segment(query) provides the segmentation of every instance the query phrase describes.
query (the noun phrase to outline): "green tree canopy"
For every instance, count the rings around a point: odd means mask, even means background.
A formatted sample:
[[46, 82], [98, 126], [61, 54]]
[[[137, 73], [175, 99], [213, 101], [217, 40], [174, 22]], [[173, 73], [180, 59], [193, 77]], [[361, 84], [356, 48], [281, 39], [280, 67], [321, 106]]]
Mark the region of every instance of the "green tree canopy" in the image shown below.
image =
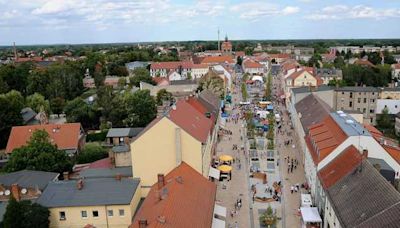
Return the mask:
[[149, 123], [155, 118], [157, 113], [156, 102], [150, 94], [150, 90], [140, 90], [132, 94], [133, 93], [129, 93], [125, 94], [125, 98], [124, 98], [127, 109], [127, 118], [123, 121], [127, 127], [145, 127]]
[[13, 172], [26, 169], [33, 170], [37, 170], [51, 172], [56, 172], [61, 173], [65, 171], [68, 171], [72, 168], [72, 164], [69, 158], [64, 151], [58, 150], [56, 145], [53, 145], [50, 140], [48, 133], [44, 130], [37, 130], [33, 132], [33, 133], [31, 138], [26, 145], [16, 149], [14, 149], [10, 157], [9, 161], [5, 167], [5, 170], [9, 172]]
[[38, 113], [43, 110], [44, 111], [45, 111], [48, 116], [50, 113], [50, 105], [49, 101], [45, 99], [45, 97], [38, 93], [34, 93], [26, 98], [27, 103], [26, 105], [31, 108], [36, 112]]
[[71, 101], [67, 102], [66, 107], [65, 105], [64, 111], [66, 115], [67, 121], [71, 123], [76, 122], [80, 122], [86, 130], [87, 129], [94, 129], [98, 127], [99, 125], [99, 113], [95, 110], [93, 106], [89, 105], [82, 100], [82, 99], [78, 97]]
[[130, 77], [130, 84], [134, 86], [139, 87], [141, 81], [144, 82], [151, 84], [153, 84], [153, 81], [150, 75], [150, 73], [147, 69], [143, 68], [137, 68], [133, 71], [133, 75], [134, 76]]
[[158, 91], [156, 96], [156, 100], [158, 105], [162, 105], [163, 101], [171, 101], [173, 96], [172, 97], [172, 93], [168, 92], [166, 89], [162, 89]]
[[31, 202], [26, 200], [18, 202], [12, 197], [8, 202], [7, 208], [3, 218], [2, 227], [7, 228], [30, 228], [34, 227], [37, 228], [45, 228], [49, 227], [49, 219], [50, 213], [48, 209], [36, 203]]
[[0, 107], [2, 107], [0, 110], [0, 148], [5, 148], [9, 134], [11, 130], [12, 126], [22, 125], [23, 121], [22, 117], [20, 113], [24, 105], [24, 99], [20, 92], [14, 90], [4, 94], [0, 94]]
[[199, 86], [199, 90], [201, 91], [207, 89], [211, 91], [215, 94], [222, 98], [223, 98], [224, 94], [224, 82], [222, 78], [217, 75], [214, 71], [209, 71], [205, 76], [200, 79]]
[[50, 106], [52, 113], [56, 114], [60, 114], [62, 113], [64, 108], [66, 104], [64, 99], [60, 97], [57, 97], [50, 100]]
[[100, 144], [96, 143], [86, 143], [83, 149], [79, 154], [76, 159], [77, 163], [81, 164], [85, 163], [89, 163], [108, 157], [108, 154], [106, 150]]

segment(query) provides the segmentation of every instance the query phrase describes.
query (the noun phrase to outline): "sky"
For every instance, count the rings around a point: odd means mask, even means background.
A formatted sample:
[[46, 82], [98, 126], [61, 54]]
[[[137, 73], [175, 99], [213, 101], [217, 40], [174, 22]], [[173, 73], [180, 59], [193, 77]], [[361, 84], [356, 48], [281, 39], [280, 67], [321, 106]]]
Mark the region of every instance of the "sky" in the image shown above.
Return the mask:
[[227, 34], [231, 40], [248, 39], [317, 39], [400, 38], [400, 0], [273, 0], [122, 0], [0, 0], [0, 45], [11, 45], [13, 41], [20, 45], [33, 44], [58, 44], [139, 42], [154, 41], [217, 40], [217, 30], [220, 29], [221, 39]]

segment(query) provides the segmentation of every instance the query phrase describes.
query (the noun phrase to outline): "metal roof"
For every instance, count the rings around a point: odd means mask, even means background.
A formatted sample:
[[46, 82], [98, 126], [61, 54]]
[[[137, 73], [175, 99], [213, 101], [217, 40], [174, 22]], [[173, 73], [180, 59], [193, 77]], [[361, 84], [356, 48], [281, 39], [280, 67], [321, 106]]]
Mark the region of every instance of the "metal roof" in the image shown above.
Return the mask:
[[140, 133], [144, 128], [110, 128], [108, 132], [106, 137], [108, 138], [117, 137], [134, 137]]
[[313, 94], [309, 94], [309, 95], [297, 103], [295, 106], [297, 112], [302, 125], [305, 132], [308, 132], [308, 128], [312, 125], [318, 123], [319, 123], [327, 117], [332, 110], [325, 102]]
[[1, 175], [0, 176], [0, 184], [2, 184], [6, 186], [10, 186], [15, 183], [24, 188], [34, 188], [38, 187], [41, 190], [45, 189], [49, 181], [53, 181], [57, 178], [59, 174], [57, 173], [40, 171], [22, 170], [20, 171], [14, 172]]
[[369, 87], [371, 86], [366, 87], [360, 86], [353, 86], [351, 87], [340, 87], [335, 89], [335, 91], [352, 92], [379, 92], [380, 90], [379, 88], [375, 87]]
[[310, 87], [308, 86], [293, 88], [291, 89], [294, 94], [301, 93], [313, 92], [322, 91], [327, 91], [332, 90], [335, 88], [333, 87], [324, 85], [320, 85], [322, 86], [314, 87], [311, 92], [310, 89]]
[[346, 134], [348, 136], [371, 136], [371, 135], [368, 130], [367, 130], [359, 123], [352, 117], [348, 115], [341, 111], [337, 111], [330, 114], [331, 116], [340, 127]]
[[106, 168], [93, 168], [82, 170], [79, 175], [83, 178], [105, 178], [114, 177], [119, 174], [125, 177], [131, 177], [133, 176], [132, 172], [132, 168], [131, 166], [127, 166], [127, 167]]
[[52, 208], [57, 207], [92, 206], [111, 205], [125, 205], [130, 204], [136, 190], [139, 185], [140, 179], [121, 178], [121, 180], [117, 180], [114, 178], [99, 178], [97, 179], [87, 179], [83, 180], [83, 188], [79, 190], [77, 187], [77, 181], [66, 181], [52, 182], [50, 183], [37, 201], [41, 205]]

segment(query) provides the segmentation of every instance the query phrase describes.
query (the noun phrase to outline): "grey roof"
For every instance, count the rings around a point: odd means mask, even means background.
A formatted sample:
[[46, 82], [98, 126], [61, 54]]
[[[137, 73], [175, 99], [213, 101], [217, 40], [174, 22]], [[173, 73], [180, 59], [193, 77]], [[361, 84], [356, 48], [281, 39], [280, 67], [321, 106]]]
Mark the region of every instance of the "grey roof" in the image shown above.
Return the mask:
[[208, 90], [204, 90], [200, 92], [199, 97], [199, 101], [206, 107], [209, 112], [213, 112], [214, 114], [218, 115], [220, 107], [220, 100], [218, 96], [217, 96], [212, 92]]
[[381, 89], [384, 91], [400, 91], [400, 87], [391, 87], [393, 88], [389, 87], [385, 87]]
[[317, 75], [321, 77], [342, 77], [342, 70], [333, 68], [314, 68], [316, 72]]
[[171, 86], [172, 85], [186, 85], [197, 84], [197, 82], [196, 81], [187, 79], [188, 80], [174, 80], [169, 82]]
[[308, 128], [312, 125], [320, 122], [324, 119], [333, 111], [329, 106], [329, 105], [316, 96], [312, 95], [314, 94], [309, 94], [309, 95], [296, 104], [295, 107], [299, 117], [304, 130], [307, 134]]
[[37, 203], [49, 208], [58, 207], [89, 206], [112, 205], [125, 205], [130, 203], [138, 186], [140, 181], [139, 179], [123, 178], [121, 180], [117, 180], [114, 178], [100, 178], [98, 179], [87, 179], [83, 180], [83, 188], [79, 190], [77, 187], [77, 181], [75, 180], [67, 181], [51, 182], [37, 201]]
[[14, 172], [6, 174], [0, 175], [0, 183], [6, 186], [10, 186], [15, 183], [17, 183], [20, 187], [29, 188], [33, 188], [37, 187], [41, 190], [45, 189], [49, 181], [53, 181], [57, 178], [59, 174], [58, 173], [39, 171], [22, 170], [20, 171]]
[[136, 68], [146, 68], [149, 64], [148, 62], [136, 61], [132, 62], [130, 62], [125, 64], [125, 66], [128, 70], [132, 70]]
[[132, 171], [132, 167], [130, 166], [126, 167], [106, 168], [93, 168], [82, 170], [79, 175], [80, 177], [85, 178], [105, 178], [114, 177], [118, 174], [119, 174], [125, 177], [131, 177], [133, 176]]
[[[360, 173], [360, 167], [358, 167], [327, 190], [327, 195], [334, 209], [336, 215], [342, 226], [343, 227], [368, 227], [376, 221], [388, 221], [385, 226], [374, 226], [377, 227], [397, 227], [400, 216], [400, 211], [398, 206], [392, 207], [400, 202], [400, 194], [368, 161], [363, 160]], [[390, 209], [390, 213], [386, 211]]]
[[144, 128], [110, 128], [108, 132], [106, 137], [110, 138], [115, 137], [134, 137], [140, 133]]
[[353, 87], [347, 86], [349, 87], [340, 87], [335, 89], [335, 91], [350, 92], [379, 92], [380, 90], [379, 88], [375, 87], [367, 86], [369, 87], [357, 86], [351, 86]]
[[388, 165], [385, 161], [386, 160], [375, 158], [369, 157], [368, 160], [372, 165], [379, 164], [380, 168], [380, 169], [385, 170], [395, 171], [394, 170], [394, 169]]
[[119, 145], [112, 147], [112, 151], [115, 153], [119, 153], [128, 152], [130, 151], [130, 146], [125, 144], [121, 144], [123, 145]]
[[368, 130], [367, 130], [351, 116], [346, 114], [341, 114], [342, 111], [338, 111], [330, 114], [331, 116], [340, 127], [346, 134], [348, 136], [357, 136], [361, 135], [366, 136], [371, 136], [371, 135]]
[[3, 217], [6, 211], [7, 205], [8, 205], [8, 201], [2, 201], [4, 202], [0, 202], [0, 222], [4, 221], [3, 220]]
[[23, 120], [23, 121], [25, 124], [33, 119], [34, 119], [37, 114], [37, 113], [30, 108], [31, 107], [25, 107], [27, 108], [23, 108], [20, 113], [21, 113]]
[[370, 218], [362, 223], [356, 227], [370, 228], [383, 227], [390, 227], [397, 228], [400, 223], [400, 218], [399, 214], [400, 210], [400, 201], [386, 209], [380, 213]]
[[[301, 93], [305, 93], [310, 92], [310, 87], [308, 86], [303, 86], [305, 87], [301, 87], [293, 88], [291, 89], [294, 94]], [[313, 88], [313, 92], [322, 91], [327, 91], [332, 90], [335, 88], [330, 86], [324, 85], [320, 85], [322, 86], [315, 87]]]

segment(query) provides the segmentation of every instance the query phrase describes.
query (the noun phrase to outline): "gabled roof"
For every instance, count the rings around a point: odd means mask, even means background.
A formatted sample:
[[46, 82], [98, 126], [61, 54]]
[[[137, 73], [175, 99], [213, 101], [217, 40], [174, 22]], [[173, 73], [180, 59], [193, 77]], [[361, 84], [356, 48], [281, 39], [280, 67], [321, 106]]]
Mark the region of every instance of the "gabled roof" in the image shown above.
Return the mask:
[[[153, 185], [148, 195], [134, 218], [131, 228], [135, 228], [139, 227], [139, 220], [147, 220], [147, 228], [164, 227], [176, 228], [185, 227], [211, 227], [213, 218], [213, 212], [216, 195], [216, 187], [215, 183], [209, 181], [186, 163], [182, 163], [165, 176], [165, 184], [160, 190], [157, 183]], [[160, 195], [165, 194], [162, 200]], [[165, 220], [164, 224], [159, 220]]]
[[329, 188], [342, 178], [346, 176], [360, 164], [362, 159], [361, 153], [352, 145], [341, 152], [341, 153], [322, 169], [318, 172], [318, 176], [324, 189]]
[[143, 129], [144, 128], [110, 128], [108, 132], [106, 137], [134, 137], [140, 133]]
[[201, 60], [201, 64], [206, 64], [223, 63], [228, 63], [233, 64], [234, 62], [232, 58], [228, 56], [208, 56]]
[[286, 58], [290, 58], [290, 54], [282, 53], [278, 53], [280, 54], [268, 54], [268, 55], [271, 59], [274, 58], [284, 58], [282, 59]]
[[306, 72], [310, 74], [310, 75], [314, 77], [313, 73], [306, 69], [298, 69], [298, 71], [294, 72], [291, 74], [290, 74], [288, 78], [293, 79], [291, 80], [295, 80], [298, 77], [302, 75]]
[[193, 64], [192, 69], [203, 69], [207, 68], [208, 70], [208, 65], [206, 64]]
[[11, 153], [15, 149], [24, 146], [30, 139], [32, 135], [35, 130], [40, 130], [45, 129], [53, 143], [57, 145], [59, 150], [77, 149], [79, 144], [79, 140], [81, 135], [81, 123], [67, 123], [65, 124], [51, 124], [41, 125], [19, 126], [13, 127], [10, 134], [6, 149], [6, 153]]
[[243, 66], [244, 64], [244, 68], [263, 68], [263, 65], [255, 61], [250, 60], [246, 60], [245, 62], [244, 60]]
[[383, 147], [391, 157], [395, 160], [396, 160], [397, 163], [400, 164], [400, 148], [387, 145], [383, 145]]
[[359, 65], [371, 67], [375, 67], [376, 66], [369, 61], [370, 60], [361, 59], [357, 59], [354, 63], [354, 64]]
[[122, 178], [120, 181], [113, 177], [114, 178], [103, 178], [83, 179], [83, 189], [77, 189], [77, 181], [73, 180], [66, 181], [50, 182], [40, 197], [36, 202], [43, 206], [51, 208], [60, 207], [91, 206], [116, 205], [129, 205], [139, 185], [140, 180], [136, 178], [132, 179], [128, 178]]
[[209, 90], [204, 90], [200, 92], [199, 97], [199, 101], [206, 107], [208, 111], [213, 113], [217, 116], [219, 114], [220, 106], [220, 101], [219, 97]]
[[363, 160], [361, 165], [350, 171], [349, 174], [338, 181], [326, 191], [329, 200], [342, 227], [374, 227], [371, 225], [377, 223], [373, 221], [382, 221], [383, 218], [388, 223], [382, 223], [387, 226], [378, 226], [381, 227], [398, 227], [400, 215], [399, 205], [397, 205], [400, 201], [400, 194], [367, 160]]
[[309, 95], [300, 101], [295, 105], [295, 108], [297, 112], [304, 130], [307, 133], [310, 126], [320, 122], [328, 116], [329, 116], [329, 113], [333, 111], [329, 106], [328, 104], [327, 104], [317, 96], [313, 94], [309, 94]]
[[201, 113], [197, 110], [191, 105], [184, 100], [179, 100], [174, 107], [177, 107], [169, 112], [169, 119], [199, 141], [205, 143], [213, 126], [212, 121], [206, 117], [204, 113]]
[[58, 173], [50, 172], [39, 171], [27, 170], [23, 170], [15, 172], [0, 175], [0, 184], [4, 185], [5, 186], [10, 186], [13, 184], [17, 184], [21, 187], [26, 188], [34, 188], [38, 187], [41, 190], [45, 189], [49, 181], [52, 181], [56, 179], [59, 175]]
[[193, 97], [189, 97], [187, 100], [188, 103], [198, 111], [201, 113], [207, 114], [205, 113], [210, 113], [211, 118], [214, 124], [216, 117], [214, 113], [210, 112], [209, 111], [199, 100], [198, 98]]

